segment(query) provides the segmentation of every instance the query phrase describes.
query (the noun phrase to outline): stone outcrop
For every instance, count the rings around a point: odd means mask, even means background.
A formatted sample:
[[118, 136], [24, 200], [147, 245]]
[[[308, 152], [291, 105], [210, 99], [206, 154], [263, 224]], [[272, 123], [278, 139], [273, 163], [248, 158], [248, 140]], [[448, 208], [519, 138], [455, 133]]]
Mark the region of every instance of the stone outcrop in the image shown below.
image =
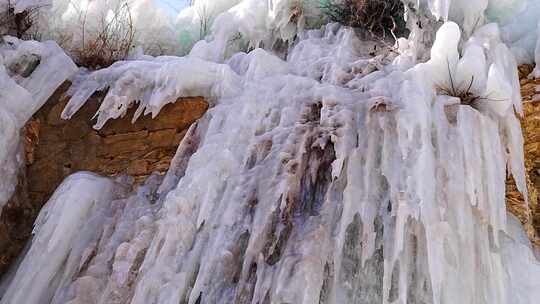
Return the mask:
[[187, 98], [173, 104], [166, 105], [155, 120], [149, 116], [141, 117], [134, 124], [130, 123], [136, 107], [132, 108], [124, 118], [110, 121], [99, 131], [94, 130], [92, 118], [99, 106], [100, 96], [93, 97], [71, 120], [62, 120], [59, 116], [68, 100], [64, 97], [60, 96], [48, 103], [34, 115], [33, 119], [29, 124], [34, 126], [37, 141], [34, 148], [27, 148], [28, 172], [29, 195], [32, 201], [44, 201], [66, 176], [74, 172], [85, 170], [108, 176], [125, 173], [140, 181], [155, 171], [160, 172], [166, 171], [180, 141], [191, 124], [203, 115], [208, 106], [201, 98]]
[[19, 254], [32, 231], [34, 220], [39, 212], [41, 206], [33, 206], [28, 198], [27, 181], [24, 169], [18, 177], [18, 184], [14, 194], [10, 200], [3, 208], [0, 217], [0, 278], [5, 271], [7, 271], [10, 264]]
[[202, 98], [185, 98], [173, 104], [166, 105], [155, 119], [148, 116], [141, 117], [132, 125], [131, 120], [135, 107], [131, 109], [125, 117], [110, 121], [99, 131], [94, 130], [92, 118], [98, 107], [103, 96], [94, 96], [69, 120], [61, 120], [60, 115], [68, 100], [64, 93], [66, 88], [60, 88], [26, 125], [24, 132], [24, 147], [26, 158], [26, 167], [22, 170], [16, 193], [2, 212], [0, 219], [0, 276], [4, 273], [11, 262], [22, 249], [32, 230], [33, 223], [40, 209], [64, 178], [72, 173], [85, 170], [108, 176], [126, 174], [134, 177], [135, 182], [140, 182], [154, 172], [164, 173], [168, 168], [178, 145], [189, 127], [206, 112], [208, 105]]

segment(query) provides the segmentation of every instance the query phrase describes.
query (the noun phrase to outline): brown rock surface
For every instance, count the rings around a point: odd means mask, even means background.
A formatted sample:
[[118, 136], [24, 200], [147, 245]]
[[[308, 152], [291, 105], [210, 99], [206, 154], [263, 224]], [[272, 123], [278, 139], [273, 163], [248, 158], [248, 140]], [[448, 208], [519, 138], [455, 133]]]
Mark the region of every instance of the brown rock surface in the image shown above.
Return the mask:
[[109, 121], [101, 130], [97, 131], [92, 128], [93, 123], [92, 118], [98, 108], [100, 97], [94, 97], [69, 121], [58, 119], [67, 101], [67, 97], [54, 98], [35, 114], [31, 123], [37, 126], [37, 143], [32, 156], [27, 158], [34, 160], [28, 165], [29, 195], [33, 202], [44, 202], [65, 177], [73, 172], [85, 170], [111, 176], [123, 173], [133, 176], [136, 180], [140, 181], [155, 171], [163, 172], [167, 169], [179, 143], [189, 126], [204, 114], [208, 106], [202, 98], [187, 98], [177, 103], [166, 105], [154, 120], [149, 116], [141, 117], [134, 125], [130, 122], [136, 107], [132, 108], [124, 118]]
[[19, 182], [14, 194], [10, 200], [3, 208], [0, 217], [0, 278], [5, 271], [7, 271], [10, 264], [18, 255], [23, 248], [25, 243], [32, 231], [34, 221], [39, 211], [38, 206], [32, 206], [28, 197], [27, 186], [24, 170], [18, 177]]
[[66, 89], [61, 87], [27, 124], [24, 131], [24, 145], [27, 164], [20, 177], [20, 182], [15, 194], [3, 211], [0, 218], [0, 276], [5, 272], [13, 259], [22, 249], [31, 232], [33, 223], [42, 206], [65, 177], [72, 173], [85, 170], [111, 176], [125, 173], [134, 177], [136, 181], [140, 181], [155, 171], [162, 173], [166, 171], [180, 141], [191, 124], [203, 115], [209, 106], [202, 98], [186, 98], [177, 103], [166, 105], [154, 120], [149, 116], [141, 117], [134, 125], [130, 122], [135, 109], [133, 107], [124, 118], [109, 121], [102, 130], [97, 131], [92, 128], [93, 123], [92, 118], [99, 106], [101, 96], [94, 96], [69, 120], [61, 120], [60, 115], [68, 100], [63, 93]]
[[540, 205], [538, 199], [538, 194], [540, 190], [540, 79], [527, 79], [533, 67], [529, 66], [521, 66], [519, 70], [524, 109], [524, 116], [521, 120], [524, 140], [525, 164], [527, 173], [527, 178], [529, 194], [529, 205], [525, 204], [522, 196], [517, 190], [513, 181], [510, 178], [507, 183], [507, 206], [509, 210], [520, 219], [531, 240], [536, 246], [540, 246]]

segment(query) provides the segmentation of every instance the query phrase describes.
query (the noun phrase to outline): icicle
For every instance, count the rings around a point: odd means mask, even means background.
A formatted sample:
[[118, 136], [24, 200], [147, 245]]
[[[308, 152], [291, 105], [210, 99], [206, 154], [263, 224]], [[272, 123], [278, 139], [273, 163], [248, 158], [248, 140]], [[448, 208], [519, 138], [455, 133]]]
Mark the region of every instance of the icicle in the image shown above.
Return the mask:
[[158, 57], [151, 60], [118, 62], [108, 68], [91, 73], [87, 76], [71, 90], [72, 96], [62, 113], [62, 119], [69, 119], [79, 110], [93, 93], [99, 90], [109, 89], [106, 96], [96, 114], [97, 122], [94, 127], [100, 130], [109, 119], [115, 119], [124, 115], [133, 104], [138, 101], [139, 105], [133, 120], [134, 121], [142, 114], [151, 114], [154, 118], [165, 104], [176, 102], [180, 97], [201, 96], [211, 99], [221, 96], [229, 96], [237, 93], [239, 83], [238, 76], [231, 70], [229, 66], [216, 64], [195, 58]]
[[[11, 285], [0, 301], [3, 304], [24, 302], [29, 304], [38, 303], [49, 303], [57, 285], [74, 275], [80, 261], [82, 252], [78, 251], [86, 248], [73, 248], [78, 240], [82, 240], [90, 236], [79, 233], [85, 221], [97, 204], [102, 204], [112, 199], [114, 187], [112, 181], [87, 173], [78, 173], [67, 178], [56, 191], [41, 212], [36, 222], [34, 230], [35, 236], [26, 257], [19, 266]], [[66, 259], [71, 255], [74, 260]]]

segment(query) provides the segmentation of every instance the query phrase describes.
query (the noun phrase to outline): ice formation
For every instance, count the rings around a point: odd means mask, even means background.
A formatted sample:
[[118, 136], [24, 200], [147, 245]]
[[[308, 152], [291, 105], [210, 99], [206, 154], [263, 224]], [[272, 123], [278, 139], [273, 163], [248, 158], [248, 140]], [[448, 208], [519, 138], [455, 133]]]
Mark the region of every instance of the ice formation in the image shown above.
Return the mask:
[[[185, 96], [205, 96], [213, 106], [186, 134], [165, 177], [154, 175], [132, 192], [128, 179], [110, 180], [83, 173], [70, 177], [61, 185], [40, 215], [30, 247], [8, 283], [0, 304], [99, 303], [165, 304], [180, 303], [424, 303], [533, 304], [540, 295], [540, 266], [518, 222], [505, 212], [505, 182], [508, 170], [526, 198], [522, 135], [517, 115], [522, 112], [515, 49], [504, 34], [512, 16], [499, 15], [501, 24], [487, 22], [504, 6], [477, 0], [469, 11], [463, 1], [419, 1], [437, 18], [446, 20], [436, 34], [433, 45], [417, 45], [422, 33], [413, 31], [410, 39], [401, 38], [395, 51], [374, 42], [360, 41], [352, 29], [331, 23], [319, 30], [301, 31], [284, 60], [271, 51], [276, 32], [284, 39], [303, 29], [297, 19], [277, 18], [288, 22], [267, 23], [256, 19], [282, 1], [237, 1], [237, 5], [219, 7], [226, 12], [216, 15], [210, 38], [197, 43], [188, 57], [146, 57], [119, 63], [74, 80], [71, 99], [62, 115], [69, 119], [95, 91], [109, 89], [97, 115], [96, 129], [113, 119], [126, 115], [128, 107], [138, 104], [136, 115], [157, 114], [163, 106]], [[234, 52], [242, 48], [227, 49], [231, 38], [239, 31], [253, 51]], [[424, 47], [431, 50], [428, 62], [417, 62]], [[519, 1], [504, 1], [520, 13]], [[275, 17], [288, 10], [275, 7]], [[375, 56], [371, 44], [379, 46]]]
[[21, 41], [13, 37], [4, 36], [4, 43], [0, 45], [0, 175], [2, 179], [0, 183], [0, 211], [15, 189], [18, 169], [23, 161], [19, 144], [20, 130], [31, 116], [40, 108], [60, 85], [76, 71], [76, 67], [68, 56], [60, 49], [56, 43], [51, 41], [40, 43], [33, 41]]
[[[73, 88], [74, 94], [62, 114], [63, 119], [69, 119], [95, 91], [106, 89], [113, 83], [97, 113], [98, 119], [95, 127], [101, 129], [108, 119], [114, 119], [124, 115], [134, 102], [140, 102], [134, 118], [135, 121], [140, 115], [151, 113], [154, 118], [165, 104], [175, 102], [179, 97], [196, 96], [204, 96], [208, 98], [215, 96], [225, 96], [234, 94], [238, 77], [229, 66], [212, 63], [195, 58], [173, 57], [159, 57], [145, 60], [138, 60], [114, 63], [110, 68], [95, 72], [86, 77]], [[187, 80], [184, 75], [191, 75]], [[176, 71], [183, 71], [177, 74]]]
[[[26, 259], [19, 265], [17, 278], [12, 282], [21, 288], [8, 290], [3, 298], [10, 299], [10, 303], [38, 303], [49, 297], [48, 290], [50, 283], [56, 281], [62, 282], [70, 279], [75, 274], [68, 271], [75, 269], [70, 264], [78, 265], [80, 261], [74, 260], [83, 256], [85, 247], [76, 247], [75, 239], [82, 240], [86, 242], [93, 241], [92, 236], [88, 235], [84, 236], [78, 233], [83, 227], [97, 232], [96, 225], [102, 224], [106, 216], [99, 214], [100, 207], [114, 198], [115, 191], [114, 182], [106, 178], [87, 173], [81, 172], [68, 177], [59, 187], [41, 211], [40, 215], [36, 221], [34, 228], [36, 233], [34, 237], [30, 248], [27, 254], [38, 257], [38, 259]], [[102, 215], [90, 222], [83, 221], [91, 215], [98, 215]], [[32, 280], [25, 280], [26, 276], [35, 278]], [[28, 293], [30, 289], [35, 291]], [[71, 259], [66, 260], [69, 255]], [[62, 273], [64, 269], [68, 270]]]
[[[180, 146], [164, 182], [152, 180], [138, 192], [114, 199], [96, 199], [92, 209], [85, 202], [73, 210], [61, 197], [81, 190], [74, 185], [61, 187], [47, 206], [80, 220], [65, 223], [79, 227], [79, 238], [68, 237], [62, 247], [63, 266], [48, 273], [45, 285], [40, 267], [28, 267], [61, 255], [53, 250], [56, 237], [44, 242], [34, 242], [0, 303], [11, 303], [24, 293], [27, 303], [437, 303], [532, 303], [535, 294], [515, 295], [522, 286], [537, 289], [540, 267], [523, 239], [507, 231], [518, 224], [507, 222], [504, 192], [507, 165], [525, 193], [520, 128], [511, 106], [519, 110], [513, 56], [489, 28], [481, 29], [459, 50], [460, 30], [455, 23], [447, 23], [439, 30], [430, 61], [405, 70], [390, 64], [367, 69], [374, 60], [354, 47], [359, 42], [349, 29], [330, 24], [325, 31], [308, 31], [285, 62], [261, 49], [233, 56], [226, 64], [208, 63], [196, 58], [164, 58], [123, 63], [95, 73], [79, 84], [65, 113], [69, 117], [94, 90], [112, 86], [98, 114], [98, 128], [108, 119], [123, 115], [132, 101], [139, 100], [141, 108], [155, 115], [162, 105], [183, 96], [202, 95], [215, 100], [213, 108], [192, 128]], [[461, 105], [458, 97], [437, 94], [440, 86], [469, 85], [472, 78], [471, 92], [487, 98], [470, 105]], [[58, 221], [52, 217], [36, 227], [36, 239], [47, 238]], [[530, 274], [516, 283], [516, 270], [526, 267]], [[170, 71], [186, 70], [195, 81], [186, 80]], [[302, 56], [303, 51], [319, 56]], [[141, 73], [148, 68], [156, 73]]]
[[540, 40], [538, 31], [535, 27], [540, 19], [540, 1], [536, 0], [479, 0], [475, 1], [457, 0], [421, 0], [417, 1], [409, 0], [402, 1], [409, 4], [409, 7], [426, 6], [434, 17], [440, 20], [447, 21], [453, 21], [461, 25], [465, 38], [469, 38], [473, 33], [485, 24], [490, 23], [496, 23], [500, 26], [501, 38], [513, 52], [519, 64], [538, 62], [535, 58], [535, 44]]

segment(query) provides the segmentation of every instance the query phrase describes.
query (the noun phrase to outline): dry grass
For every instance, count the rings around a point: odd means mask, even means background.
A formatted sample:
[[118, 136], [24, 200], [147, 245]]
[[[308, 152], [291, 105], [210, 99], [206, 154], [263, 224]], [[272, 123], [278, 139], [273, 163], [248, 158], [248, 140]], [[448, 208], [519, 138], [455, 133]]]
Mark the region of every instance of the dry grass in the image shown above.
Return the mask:
[[9, 35], [14, 36], [20, 39], [31, 39], [35, 37], [31, 30], [35, 23], [37, 19], [39, 12], [42, 7], [38, 6], [29, 7], [27, 10], [17, 13], [15, 11], [15, 6], [16, 2], [8, 1], [6, 7], [0, 7], [0, 35]]
[[501, 101], [501, 100], [489, 97], [489, 94], [485, 95], [481, 95], [477, 93], [471, 91], [473, 87], [475, 79], [472, 75], [470, 80], [464, 80], [456, 82], [456, 80], [451, 71], [449, 62], [447, 62], [448, 66], [448, 70], [449, 84], [437, 84], [435, 88], [438, 95], [445, 95], [453, 97], [459, 98], [461, 105], [467, 105], [476, 108], [478, 102]]
[[436, 88], [438, 95], [445, 95], [458, 98], [460, 99], [462, 105], [468, 105], [472, 106], [478, 101], [487, 99], [471, 92], [471, 89], [474, 83], [474, 77], [471, 77], [468, 85], [463, 87], [461, 85], [456, 87], [454, 83], [451, 74], [450, 77], [450, 86], [444, 85], [437, 85]]
[[[80, 37], [82, 38], [79, 43], [73, 44], [73, 34], [60, 33], [56, 33], [55, 39], [65, 50], [69, 52], [77, 65], [93, 69], [99, 69], [109, 66], [115, 62], [127, 58], [134, 44], [135, 30], [130, 10], [127, 1], [120, 4], [114, 12], [113, 10], [112, 18], [103, 16], [97, 25], [93, 21], [93, 27], [87, 26], [87, 14], [85, 9], [81, 9], [80, 19]], [[37, 19], [42, 7], [35, 6], [19, 13], [15, 13], [15, 8], [16, 0], [7, 1], [7, 7], [0, 7], [0, 36], [5, 35], [15, 36], [20, 39], [32, 39], [39, 40], [39, 36], [37, 30]]]
[[82, 19], [82, 31], [81, 35], [82, 39], [80, 45], [70, 47], [70, 52], [77, 65], [92, 69], [98, 69], [107, 67], [117, 61], [126, 59], [134, 43], [135, 31], [132, 18], [127, 2], [121, 5], [114, 13], [113, 17], [108, 20], [102, 19], [100, 25], [97, 30], [89, 30], [86, 26], [86, 14]]
[[403, 3], [399, 0], [329, 0], [320, 7], [328, 18], [333, 22], [337, 22], [351, 27], [363, 29], [375, 36], [384, 37], [390, 33], [395, 39], [395, 34], [399, 34], [405, 26], [403, 18], [404, 14], [404, 8]]

